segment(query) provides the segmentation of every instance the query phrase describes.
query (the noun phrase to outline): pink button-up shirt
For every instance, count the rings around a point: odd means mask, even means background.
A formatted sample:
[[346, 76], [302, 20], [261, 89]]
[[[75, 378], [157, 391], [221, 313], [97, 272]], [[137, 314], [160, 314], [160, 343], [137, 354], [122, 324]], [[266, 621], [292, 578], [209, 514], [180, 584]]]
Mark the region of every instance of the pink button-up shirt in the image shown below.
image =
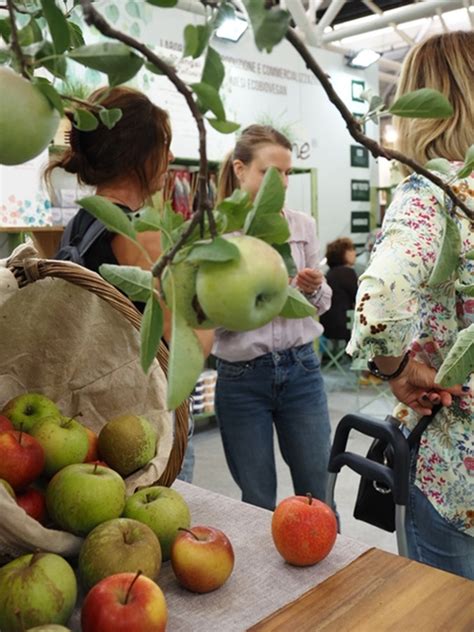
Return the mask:
[[[323, 328], [316, 318], [310, 317], [299, 319], [288, 319], [276, 316], [270, 323], [256, 330], [245, 332], [233, 332], [220, 328], [216, 329], [213, 354], [219, 358], [232, 362], [241, 361], [247, 361], [270, 352], [283, 350], [311, 342], [322, 334]], [[298, 271], [304, 268], [318, 269], [320, 258], [319, 245], [316, 235], [316, 224], [313, 218], [303, 213], [285, 209], [284, 214], [288, 222], [290, 230], [290, 237], [289, 241], [292, 255]], [[332, 291], [328, 284], [324, 281], [315, 296], [309, 300], [317, 308], [318, 314], [322, 314], [330, 308], [331, 303]]]

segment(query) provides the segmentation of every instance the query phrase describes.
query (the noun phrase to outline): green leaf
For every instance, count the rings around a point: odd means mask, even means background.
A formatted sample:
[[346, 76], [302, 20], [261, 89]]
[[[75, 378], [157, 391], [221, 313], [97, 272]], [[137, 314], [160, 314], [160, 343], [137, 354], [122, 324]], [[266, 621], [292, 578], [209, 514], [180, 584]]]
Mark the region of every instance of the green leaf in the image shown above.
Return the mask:
[[137, 232], [158, 231], [161, 229], [161, 219], [159, 211], [151, 206], [146, 206], [133, 215], [132, 224]]
[[62, 115], [64, 114], [64, 106], [61, 97], [51, 83], [46, 79], [42, 77], [34, 77], [32, 81], [33, 85], [35, 85], [50, 102], [53, 107]]
[[28, 24], [18, 31], [18, 40], [21, 47], [24, 48], [29, 46], [37, 42], [41, 42], [43, 40], [43, 36], [42, 31], [38, 23], [34, 18], [30, 18]]
[[233, 6], [224, 2], [220, 5], [216, 14], [214, 18], [214, 22], [213, 26], [217, 29], [223, 22], [227, 20], [231, 20], [235, 18], [235, 10]]
[[174, 243], [172, 234], [175, 229], [184, 225], [184, 217], [180, 214], [176, 213], [173, 209], [170, 202], [166, 202], [163, 210], [161, 214], [161, 229], [160, 238], [162, 251], [164, 252], [170, 248]]
[[77, 128], [82, 131], [92, 131], [97, 128], [99, 123], [95, 115], [89, 111], [81, 108], [74, 109], [74, 123]]
[[265, 3], [261, 0], [242, 0], [246, 8], [251, 22], [256, 45], [259, 50], [266, 50], [269, 54], [273, 47], [283, 40], [289, 27], [290, 17], [289, 12], [278, 9], [266, 10]]
[[271, 244], [273, 248], [279, 252], [283, 259], [285, 263], [288, 272], [288, 276], [292, 278], [296, 276], [298, 271], [295, 263], [291, 253], [291, 249], [290, 245], [287, 241], [286, 243], [276, 244]]
[[177, 298], [174, 289], [174, 279], [172, 269], [169, 268], [171, 297], [167, 296], [172, 312], [172, 335], [171, 339], [168, 372], [168, 389], [167, 404], [169, 409], [174, 410], [190, 395], [204, 367], [204, 358], [201, 345], [194, 331], [187, 323], [184, 316], [177, 309]]
[[430, 159], [425, 165], [425, 168], [431, 171], [435, 171], [446, 175], [450, 173], [451, 169], [451, 163], [447, 160], [443, 158]]
[[136, 241], [136, 234], [128, 215], [118, 206], [106, 199], [97, 195], [83, 198], [77, 201], [78, 204], [103, 223], [111, 231], [122, 235]]
[[117, 85], [125, 82], [135, 76], [140, 69], [143, 63], [143, 59], [135, 54], [126, 46], [119, 42], [104, 42], [83, 46], [75, 49], [69, 52], [68, 56], [75, 61], [85, 66], [104, 73], [108, 75], [110, 85]]
[[246, 231], [246, 234], [256, 237], [270, 244], [282, 244], [288, 241], [290, 234], [288, 223], [285, 217], [279, 213], [268, 213], [270, 214], [256, 215]]
[[9, 18], [4, 18], [0, 19], [0, 35], [7, 44], [9, 43], [11, 31], [10, 21]]
[[471, 250], [467, 252], [466, 257], [468, 260], [474, 260], [474, 249]]
[[178, 0], [146, 0], [147, 3], [156, 6], [164, 8], [171, 8], [177, 5]]
[[432, 287], [440, 284], [451, 278], [458, 266], [461, 249], [461, 236], [457, 224], [450, 216], [445, 215], [446, 222], [440, 250], [434, 267], [429, 278], [428, 285]]
[[204, 83], [194, 83], [189, 85], [206, 109], [210, 109], [219, 120], [225, 120], [226, 117], [223, 105], [219, 94], [216, 89], [209, 85]]
[[221, 133], [226, 134], [235, 132], [236, 130], [240, 128], [240, 124], [231, 121], [208, 118], [206, 119], [214, 129]]
[[57, 6], [55, 0], [41, 0], [44, 18], [46, 19], [56, 53], [62, 53], [70, 46], [70, 32], [67, 21], [64, 14]]
[[369, 107], [369, 111], [372, 112], [376, 112], [381, 110], [384, 106], [384, 101], [379, 95], [375, 95], [370, 98]]
[[465, 156], [464, 165], [458, 173], [457, 177], [461, 178], [465, 178], [469, 176], [474, 169], [474, 143], [468, 149]]
[[146, 303], [150, 298], [152, 294], [152, 289], [153, 277], [151, 271], [144, 270], [135, 266], [131, 266], [107, 264], [102, 264], [99, 268], [100, 274], [110, 283], [117, 287], [129, 297], [132, 301]]
[[455, 282], [455, 289], [460, 293], [465, 296], [472, 297], [474, 297], [474, 284], [467, 285], [462, 283], [459, 280]]
[[[39, 62], [55, 76], [65, 80], [67, 72], [67, 65], [66, 58], [62, 55], [56, 57], [51, 59], [50, 57], [55, 54], [53, 46], [50, 42], [45, 42], [43, 46], [35, 56], [35, 60]], [[43, 58], [48, 58], [43, 62]]]
[[127, 13], [133, 18], [140, 18], [140, 8], [138, 4], [135, 0], [130, 0], [126, 3], [125, 8]]
[[471, 373], [474, 372], [474, 324], [471, 324], [468, 328], [464, 329], [459, 333], [455, 342], [437, 373], [435, 379], [437, 383], [446, 388], [459, 384], [463, 384], [468, 380]]
[[101, 121], [108, 129], [112, 129], [115, 125], [122, 117], [122, 110], [118, 108], [113, 108], [111, 109], [104, 109], [99, 111], [99, 117]]
[[406, 94], [395, 101], [389, 109], [392, 114], [403, 117], [418, 118], [430, 118], [437, 119], [450, 118], [453, 114], [453, 108], [445, 96], [436, 90], [429, 88], [423, 88]]
[[[264, 240], [270, 239], [269, 243], [282, 243], [287, 240], [289, 235], [288, 228], [284, 229], [284, 223], [287, 226], [286, 220], [280, 213], [284, 203], [285, 195], [285, 191], [280, 173], [276, 168], [271, 167], [266, 173], [257, 195], [255, 199], [252, 211], [247, 216], [244, 226], [244, 233], [255, 236], [265, 235]], [[271, 226], [272, 222], [275, 222], [275, 229], [272, 233]], [[269, 215], [271, 219], [263, 220], [264, 215]]]
[[308, 301], [299, 290], [289, 285], [288, 292], [288, 297], [279, 315], [279, 316], [290, 319], [302, 318], [316, 315], [316, 308], [312, 305]]
[[209, 41], [209, 38], [212, 32], [208, 25], [196, 25], [188, 24], [184, 30], [184, 46], [183, 57], [190, 56], [195, 59], [201, 56], [205, 49]]
[[222, 213], [227, 219], [226, 232], [234, 232], [243, 228], [247, 215], [252, 208], [252, 204], [248, 193], [239, 189], [235, 189], [230, 197], [226, 198], [219, 203], [217, 207], [218, 211]]
[[150, 62], [145, 62], [145, 68], [149, 71], [155, 74], [159, 75], [163, 75], [163, 74], [162, 70]]
[[196, 244], [192, 249], [186, 260], [193, 263], [200, 263], [204, 261], [224, 262], [228, 261], [237, 260], [240, 258], [240, 252], [238, 247], [221, 237], [216, 237], [212, 242], [204, 244]]
[[210, 85], [218, 91], [220, 88], [223, 82], [225, 74], [225, 68], [220, 55], [215, 49], [209, 46], [207, 51], [204, 65], [201, 79], [201, 83]]
[[84, 45], [85, 41], [83, 35], [82, 30], [78, 24], [68, 21], [67, 23], [69, 31], [70, 41], [70, 47], [76, 48]]
[[163, 330], [163, 313], [159, 302], [153, 292], [147, 302], [143, 314], [140, 330], [141, 343], [140, 352], [140, 358], [142, 369], [146, 375], [157, 355]]

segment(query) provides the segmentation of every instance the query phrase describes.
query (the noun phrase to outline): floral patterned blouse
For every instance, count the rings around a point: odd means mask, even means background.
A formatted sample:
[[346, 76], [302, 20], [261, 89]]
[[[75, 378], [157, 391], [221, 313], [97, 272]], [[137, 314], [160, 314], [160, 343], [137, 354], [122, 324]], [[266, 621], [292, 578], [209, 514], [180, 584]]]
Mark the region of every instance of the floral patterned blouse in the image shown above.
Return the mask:
[[[375, 245], [368, 268], [361, 277], [356, 303], [354, 328], [347, 352], [354, 357], [365, 359], [378, 355], [401, 356], [409, 349], [415, 359], [438, 369], [442, 363], [460, 330], [474, 322], [474, 298], [471, 291], [474, 280], [474, 260], [467, 259], [467, 253], [474, 248], [474, 224], [465, 217], [448, 211], [461, 232], [461, 251], [456, 288], [454, 278], [432, 288], [427, 284], [441, 247], [446, 223], [442, 191], [420, 175], [413, 174], [398, 186]], [[472, 390], [464, 396], [454, 399], [452, 407], [441, 409], [422, 436], [417, 463], [416, 484], [436, 509], [453, 527], [474, 536], [474, 373], [465, 382]], [[454, 189], [467, 206], [474, 210], [474, 171], [469, 177], [455, 182]], [[393, 414], [411, 429], [418, 421], [419, 414], [400, 403]], [[459, 170], [460, 164], [451, 163], [452, 174]], [[469, 291], [461, 286], [472, 286]]]

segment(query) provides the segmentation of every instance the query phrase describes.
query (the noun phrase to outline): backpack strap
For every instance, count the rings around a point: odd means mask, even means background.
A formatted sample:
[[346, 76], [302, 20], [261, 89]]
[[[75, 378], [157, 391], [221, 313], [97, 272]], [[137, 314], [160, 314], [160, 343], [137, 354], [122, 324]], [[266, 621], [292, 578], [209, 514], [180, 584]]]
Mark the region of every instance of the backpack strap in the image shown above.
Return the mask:
[[107, 231], [107, 227], [98, 220], [94, 219], [85, 232], [77, 247], [79, 254], [82, 258], [94, 244], [99, 237]]

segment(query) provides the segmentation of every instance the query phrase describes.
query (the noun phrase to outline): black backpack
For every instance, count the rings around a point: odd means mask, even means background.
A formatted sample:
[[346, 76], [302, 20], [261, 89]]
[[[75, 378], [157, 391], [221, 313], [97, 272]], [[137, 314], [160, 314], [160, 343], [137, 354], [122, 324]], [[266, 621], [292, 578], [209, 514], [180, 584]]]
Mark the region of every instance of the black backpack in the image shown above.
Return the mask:
[[66, 226], [62, 236], [58, 252], [55, 254], [54, 259], [59, 260], [70, 261], [85, 267], [85, 263], [84, 256], [95, 242], [107, 231], [106, 226], [96, 219], [91, 217], [91, 220], [87, 227], [83, 227], [73, 236], [75, 232], [75, 218], [72, 219]]

